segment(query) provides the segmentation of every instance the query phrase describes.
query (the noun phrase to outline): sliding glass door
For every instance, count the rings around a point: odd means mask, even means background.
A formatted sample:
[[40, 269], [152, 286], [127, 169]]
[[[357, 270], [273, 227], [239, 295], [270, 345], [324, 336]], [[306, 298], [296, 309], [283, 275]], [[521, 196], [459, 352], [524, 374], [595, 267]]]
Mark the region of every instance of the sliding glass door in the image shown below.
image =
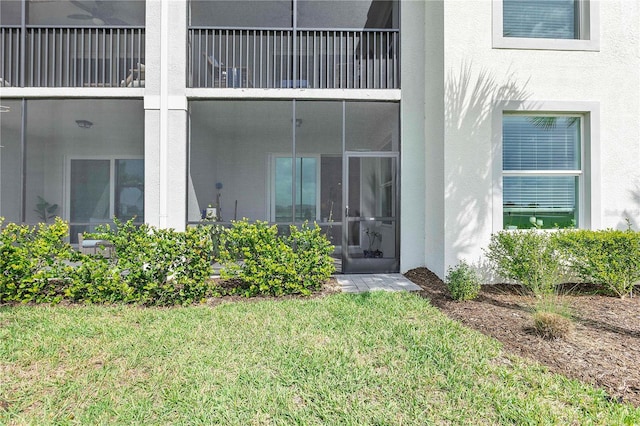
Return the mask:
[[111, 158], [109, 159], [71, 159], [69, 170], [69, 211], [71, 240], [75, 243], [78, 233], [94, 231], [97, 225], [111, 223], [113, 216], [123, 221], [133, 219], [137, 223], [142, 223], [144, 219], [144, 159], [125, 159]]

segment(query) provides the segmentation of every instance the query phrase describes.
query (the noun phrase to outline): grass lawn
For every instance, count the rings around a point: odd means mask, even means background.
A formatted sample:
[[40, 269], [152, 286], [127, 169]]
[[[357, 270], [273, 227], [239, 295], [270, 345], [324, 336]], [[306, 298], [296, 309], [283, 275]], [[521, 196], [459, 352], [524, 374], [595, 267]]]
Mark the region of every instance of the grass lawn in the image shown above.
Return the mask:
[[377, 292], [360, 295], [340, 294], [320, 299], [269, 301], [223, 304], [218, 306], [163, 309], [116, 306], [63, 307], [23, 306], [0, 308], [0, 424], [312, 424], [474, 424], [640, 424], [640, 409], [608, 401], [603, 392], [547, 372], [543, 368], [502, 353], [499, 343], [446, 318], [426, 300], [412, 294]]

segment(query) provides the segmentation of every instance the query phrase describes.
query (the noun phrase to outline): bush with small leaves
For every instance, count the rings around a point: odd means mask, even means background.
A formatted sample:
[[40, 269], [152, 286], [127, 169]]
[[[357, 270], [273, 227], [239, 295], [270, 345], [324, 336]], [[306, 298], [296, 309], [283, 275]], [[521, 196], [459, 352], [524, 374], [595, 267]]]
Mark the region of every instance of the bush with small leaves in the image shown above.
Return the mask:
[[573, 230], [560, 232], [557, 237], [559, 246], [570, 269], [582, 280], [603, 286], [608, 291], [620, 297], [624, 297], [632, 294], [634, 287], [640, 280], [640, 233], [629, 229], [625, 231], [608, 229], [595, 231], [589, 230]]
[[123, 300], [149, 305], [161, 305], [188, 304], [202, 300], [210, 294], [210, 284], [209, 279], [212, 273], [213, 247], [211, 228], [207, 226], [189, 227], [183, 233], [170, 229], [160, 229], [145, 224], [137, 225], [131, 220], [123, 223], [115, 219], [115, 227], [106, 226], [100, 227], [96, 233], [90, 235], [91, 238], [107, 240], [114, 244], [115, 256], [109, 259], [96, 259], [78, 272], [83, 278], [103, 283], [99, 292], [105, 292], [108, 297], [113, 296], [111, 291], [119, 291]]
[[64, 299], [64, 290], [68, 284], [73, 270], [70, 261], [77, 259], [77, 254], [65, 240], [68, 235], [68, 225], [58, 217], [52, 224], [43, 223], [33, 226], [10, 223], [4, 224], [4, 219], [0, 217], [0, 276], [0, 302], [12, 301], [17, 302], [58, 302]]
[[559, 282], [562, 270], [555, 237], [549, 233], [536, 230], [524, 230], [520, 231], [502, 231], [492, 235], [490, 243], [485, 252], [486, 256], [491, 263], [496, 273], [502, 277], [520, 284], [537, 296], [553, 293], [554, 288]]
[[220, 236], [220, 248], [221, 278], [233, 280], [239, 284], [233, 292], [246, 296], [297, 294], [308, 295], [313, 291], [319, 289], [321, 285], [335, 271], [331, 255], [333, 247], [316, 224], [313, 228], [305, 224], [299, 229], [295, 226], [290, 226], [288, 235], [279, 235], [277, 225], [269, 226], [267, 222], [258, 221], [251, 223], [246, 219], [236, 222]]
[[478, 295], [481, 287], [480, 280], [477, 271], [464, 261], [462, 261], [454, 267], [450, 267], [447, 272], [446, 283], [451, 296], [455, 300], [462, 301], [475, 299]]

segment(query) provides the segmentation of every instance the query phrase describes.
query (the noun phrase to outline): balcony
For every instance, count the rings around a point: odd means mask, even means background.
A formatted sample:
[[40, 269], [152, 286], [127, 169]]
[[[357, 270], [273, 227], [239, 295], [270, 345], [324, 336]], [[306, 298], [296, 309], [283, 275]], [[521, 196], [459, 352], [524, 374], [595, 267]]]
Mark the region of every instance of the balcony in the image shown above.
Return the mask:
[[145, 27], [119, 26], [86, 27], [76, 26], [29, 26], [24, 27], [16, 26], [3, 26], [0, 30], [0, 43], [3, 53], [0, 57], [0, 86], [9, 87], [144, 87]]
[[399, 29], [308, 29], [258, 28], [232, 28], [190, 27], [189, 32], [188, 87], [197, 88], [299, 88], [340, 89], [396, 89], [400, 87], [399, 56]]

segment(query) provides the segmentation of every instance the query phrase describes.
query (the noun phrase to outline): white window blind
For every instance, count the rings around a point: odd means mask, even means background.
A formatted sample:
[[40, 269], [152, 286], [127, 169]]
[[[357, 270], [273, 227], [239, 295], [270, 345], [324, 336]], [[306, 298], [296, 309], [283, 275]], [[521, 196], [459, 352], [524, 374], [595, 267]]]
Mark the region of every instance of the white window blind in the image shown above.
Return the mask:
[[530, 227], [532, 223], [547, 228], [555, 226], [565, 227], [577, 223], [581, 177], [581, 117], [575, 116], [503, 115], [503, 205], [505, 226]]
[[572, 210], [576, 207], [577, 191], [578, 186], [577, 181], [577, 177], [571, 176], [535, 176], [530, 177], [516, 176], [505, 176], [503, 179], [503, 192], [504, 206], [507, 208], [512, 207], [516, 208], [519, 207], [552, 210], [560, 210], [567, 211]]
[[579, 39], [579, 0], [503, 0], [503, 37], [570, 39]]
[[507, 115], [503, 117], [503, 167], [504, 171], [545, 170], [580, 170], [580, 117], [567, 117]]

